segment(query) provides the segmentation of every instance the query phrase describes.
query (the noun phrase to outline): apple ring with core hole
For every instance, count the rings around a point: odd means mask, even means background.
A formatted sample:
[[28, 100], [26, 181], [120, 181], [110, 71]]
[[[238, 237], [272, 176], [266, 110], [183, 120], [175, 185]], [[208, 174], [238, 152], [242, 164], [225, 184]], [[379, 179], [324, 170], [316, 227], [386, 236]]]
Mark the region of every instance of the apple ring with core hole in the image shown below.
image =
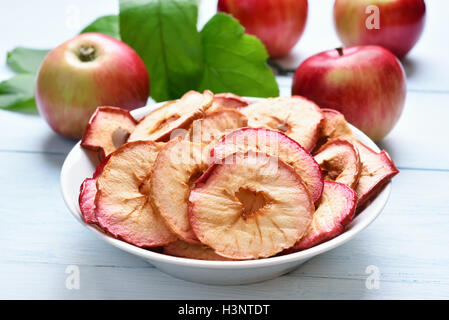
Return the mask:
[[314, 209], [314, 204], [300, 177], [296, 173], [294, 169], [277, 158], [261, 153], [248, 152], [234, 154], [226, 158], [223, 164], [214, 163], [209, 168], [197, 181], [191, 191], [189, 199], [189, 217], [192, 228], [202, 243], [214, 249], [217, 254], [232, 259], [255, 259], [273, 256], [279, 252], [294, 245], [306, 232], [312, 220]]

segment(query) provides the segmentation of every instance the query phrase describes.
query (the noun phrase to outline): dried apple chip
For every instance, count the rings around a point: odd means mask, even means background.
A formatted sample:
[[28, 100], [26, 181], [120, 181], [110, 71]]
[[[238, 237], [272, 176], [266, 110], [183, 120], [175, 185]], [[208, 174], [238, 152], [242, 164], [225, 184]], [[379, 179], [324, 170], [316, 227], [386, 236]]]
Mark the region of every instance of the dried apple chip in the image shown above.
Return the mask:
[[213, 93], [207, 90], [202, 93], [194, 91], [190, 91], [185, 94], [178, 100], [172, 101], [155, 110], [146, 116], [139, 122], [134, 131], [129, 137], [128, 142], [132, 141], [143, 140], [160, 141], [165, 142], [171, 139], [171, 134], [177, 129], [188, 129], [192, 122], [197, 119], [203, 117], [205, 111], [212, 105], [213, 99]]
[[245, 107], [249, 105], [249, 102], [241, 97], [231, 93], [221, 93], [219, 94], [215, 94], [214, 96], [214, 100], [212, 105], [207, 111], [207, 113], [223, 109], [234, 109], [238, 110]]
[[321, 170], [319, 166], [311, 155], [306, 151], [295, 141], [284, 134], [278, 131], [260, 128], [242, 128], [234, 131], [223, 137], [219, 143], [217, 143], [211, 152], [211, 161], [214, 162], [224, 158], [236, 152], [242, 152], [244, 153], [248, 151], [261, 152], [277, 157], [294, 168], [297, 174], [301, 177], [313, 200], [315, 202], [320, 198], [323, 187], [323, 180]]
[[243, 114], [236, 110], [232, 109], [221, 109], [207, 114], [205, 118], [194, 121], [188, 135], [188, 139], [193, 142], [208, 145], [217, 141], [230, 131], [247, 126], [248, 120]]
[[98, 107], [88, 123], [82, 139], [81, 146], [98, 152], [98, 156], [100, 161], [126, 142], [129, 136], [134, 130], [137, 123], [128, 110], [114, 107]]
[[139, 247], [153, 247], [165, 245], [176, 240], [176, 236], [172, 233], [161, 216], [153, 210], [148, 195], [152, 169], [162, 145], [149, 141], [136, 141], [124, 145], [112, 153], [102, 172], [97, 179], [97, 194], [95, 199], [96, 217], [100, 226], [106, 231], [114, 236]]
[[314, 103], [302, 97], [296, 96], [291, 97], [285, 97], [265, 99], [259, 102], [252, 104], [240, 111], [247, 116], [249, 127], [260, 128], [267, 128], [281, 131], [291, 138], [296, 141], [305, 149], [310, 152], [315, 146], [319, 137], [320, 124], [323, 119], [323, 115], [320, 108]]
[[356, 194], [352, 189], [340, 183], [325, 181], [322, 197], [314, 214], [312, 222], [307, 232], [292, 248], [288, 249], [285, 253], [289, 253], [307, 249], [329, 240], [343, 233], [345, 226], [352, 221], [355, 212], [356, 204]]
[[203, 172], [207, 167], [206, 161], [202, 145], [179, 139], [173, 139], [162, 149], [156, 159], [153, 171], [151, 187], [151, 197], [154, 207], [157, 211], [165, 220], [170, 229], [181, 239], [190, 243], [198, 244], [199, 242], [196, 236], [192, 230], [188, 218], [188, 206], [187, 202], [191, 187], [195, 181]]
[[346, 185], [354, 189], [359, 180], [362, 167], [358, 151], [351, 142], [341, 139], [330, 140], [319, 149], [314, 157], [316, 161], [320, 166], [325, 180], [338, 182]]
[[321, 125], [321, 138], [325, 141], [331, 139], [335, 139], [339, 138], [344, 139], [353, 139], [353, 133], [348, 124], [343, 114], [336, 110], [324, 108], [320, 110], [322, 110], [324, 118]]
[[357, 210], [359, 212], [376, 196], [395, 175], [399, 173], [398, 169], [395, 166], [391, 158], [386, 151], [383, 150], [379, 153], [374, 151], [359, 141], [355, 139], [353, 142], [359, 152], [362, 165], [359, 181], [355, 189], [358, 197]]
[[294, 245], [306, 232], [312, 220], [314, 209], [314, 205], [310, 196], [300, 177], [296, 173], [294, 169], [277, 158], [261, 153], [249, 152], [245, 154], [238, 153], [231, 155], [222, 164], [214, 163], [195, 184], [190, 194], [189, 201], [189, 217], [192, 228], [202, 243], [214, 249], [217, 254], [232, 259], [254, 259], [268, 257]]
[[95, 199], [97, 191], [96, 182], [98, 177], [102, 172], [105, 165], [109, 159], [109, 155], [98, 165], [92, 177], [93, 178], [86, 178], [80, 187], [79, 202], [80, 211], [84, 221], [89, 224], [97, 224], [97, 220], [95, 212]]

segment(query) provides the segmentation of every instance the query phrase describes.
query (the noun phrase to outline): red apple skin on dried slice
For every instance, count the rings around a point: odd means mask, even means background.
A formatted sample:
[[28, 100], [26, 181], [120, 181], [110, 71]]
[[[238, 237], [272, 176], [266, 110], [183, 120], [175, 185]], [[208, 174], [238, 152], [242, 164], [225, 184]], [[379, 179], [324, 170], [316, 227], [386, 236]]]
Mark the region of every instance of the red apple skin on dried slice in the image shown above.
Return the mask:
[[191, 187], [195, 181], [207, 168], [206, 157], [204, 153], [203, 145], [184, 140], [178, 139], [170, 140], [161, 151], [157, 157], [153, 170], [150, 195], [154, 208], [164, 219], [172, 231], [181, 239], [189, 243], [198, 244], [200, 243], [192, 229], [188, 217], [188, 205], [187, 203]]
[[98, 222], [96, 218], [95, 211], [95, 206], [94, 202], [97, 191], [96, 186], [96, 179], [92, 178], [86, 178], [83, 182], [80, 188], [79, 203], [81, 213], [84, 221], [89, 224], [95, 224]]
[[323, 172], [324, 180], [338, 182], [346, 185], [354, 189], [358, 183], [362, 167], [358, 151], [350, 141], [341, 139], [332, 139], [322, 146], [317, 152], [314, 157]]
[[212, 105], [207, 111], [207, 113], [223, 109], [234, 109], [239, 110], [249, 105], [250, 103], [246, 100], [241, 97], [231, 93], [221, 93], [219, 94], [215, 94], [214, 96], [214, 100]]
[[134, 130], [137, 123], [128, 110], [115, 107], [106, 107], [98, 107], [90, 119], [85, 130], [81, 143], [82, 147], [98, 152], [98, 156], [101, 161], [108, 155], [114, 151], [120, 146], [125, 143], [129, 136]]
[[112, 153], [102, 172], [97, 179], [97, 193], [95, 199], [96, 217], [101, 228], [115, 237], [139, 247], [155, 247], [165, 245], [176, 240], [176, 236], [172, 233], [162, 218], [153, 209], [148, 195], [152, 169], [161, 145], [150, 141], [136, 141], [124, 145]]
[[213, 249], [201, 244], [193, 244], [180, 240], [178, 240], [163, 247], [163, 254], [179, 257], [202, 260], [217, 261], [227, 261], [232, 260], [224, 257], [223, 257], [215, 253]]
[[362, 165], [359, 181], [355, 189], [358, 197], [357, 212], [359, 212], [368, 205], [371, 200], [376, 196], [393, 177], [399, 173], [399, 172], [391, 158], [387, 152], [383, 150], [379, 153], [376, 152], [371, 149], [358, 140], [354, 140], [353, 142], [359, 152]]
[[312, 220], [314, 209], [314, 205], [308, 191], [294, 169], [277, 158], [263, 153], [247, 152], [249, 153], [236, 153], [230, 156], [222, 163], [214, 163], [209, 168], [197, 181], [191, 191], [189, 199], [189, 217], [192, 228], [202, 243], [214, 249], [217, 254], [232, 259], [254, 259], [272, 256], [283, 250], [292, 246], [305, 234]]
[[102, 173], [103, 169], [109, 158], [108, 155], [97, 167], [92, 177], [93, 178], [86, 178], [80, 187], [79, 204], [80, 210], [84, 221], [89, 224], [97, 224], [98, 220], [97, 222], [95, 211], [95, 197], [97, 192], [96, 183], [98, 176]]
[[247, 116], [249, 127], [259, 128], [267, 128], [281, 131], [291, 138], [296, 141], [305, 149], [309, 152], [313, 150], [318, 140], [320, 133], [320, 125], [323, 119], [323, 115], [321, 109], [313, 102], [299, 96], [283, 97], [265, 99], [259, 102], [253, 103], [240, 111]]
[[303, 181], [315, 203], [321, 196], [323, 185], [323, 179], [320, 167], [311, 155], [298, 144], [298, 143], [281, 132], [262, 128], [242, 128], [234, 131], [222, 138], [220, 142], [215, 145], [211, 152], [211, 163], [225, 158], [233, 153], [238, 152], [257, 151], [266, 153], [272, 156], [278, 157], [284, 162], [292, 166]]
[[248, 123], [247, 118], [240, 112], [234, 109], [221, 109], [219, 110], [208, 113], [205, 118], [194, 121], [189, 131], [188, 137], [187, 139], [193, 142], [208, 145], [212, 145], [226, 134], [238, 128], [246, 127]]
[[351, 222], [355, 214], [356, 202], [357, 197], [354, 191], [350, 188], [340, 183], [325, 181], [324, 185], [323, 194], [314, 213], [312, 222], [306, 234], [291, 248], [283, 253], [291, 253], [307, 249], [334, 238], [344, 232], [345, 226]]
[[128, 142], [142, 140], [147, 140], [165, 142], [169, 141], [173, 132], [178, 129], [183, 129], [187, 130], [193, 121], [203, 117], [206, 110], [212, 105], [213, 99], [213, 93], [207, 90], [202, 93], [194, 91], [190, 91], [183, 95], [179, 100], [171, 101], [147, 115], [140, 121], [133, 132], [129, 137]]

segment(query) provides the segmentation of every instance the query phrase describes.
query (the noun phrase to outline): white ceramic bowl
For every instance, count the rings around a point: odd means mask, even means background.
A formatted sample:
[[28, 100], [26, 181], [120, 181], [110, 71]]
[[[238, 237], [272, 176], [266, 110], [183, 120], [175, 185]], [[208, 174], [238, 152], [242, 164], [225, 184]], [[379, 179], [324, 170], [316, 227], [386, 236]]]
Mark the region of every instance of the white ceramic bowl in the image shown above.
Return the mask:
[[[314, 256], [330, 250], [345, 243], [354, 237], [372, 223], [381, 212], [386, 204], [391, 190], [390, 182], [371, 204], [358, 215], [341, 235], [331, 240], [306, 250], [292, 254], [257, 260], [241, 261], [205, 261], [174, 257], [143, 249], [114, 238], [102, 232], [94, 226], [85, 224], [81, 217], [78, 201], [80, 186], [85, 177], [91, 177], [98, 162], [95, 154], [82, 148], [80, 142], [75, 145], [66, 158], [61, 171], [60, 182], [64, 201], [75, 218], [88, 229], [100, 238], [116, 247], [142, 258], [160, 270], [175, 277], [186, 280], [208, 284], [229, 285], [253, 283], [274, 278], [293, 270]], [[378, 153], [379, 149], [375, 143], [359, 130], [351, 126], [357, 138]], [[135, 110], [131, 113], [137, 118], [145, 115], [161, 104], [156, 104]], [[258, 100], [253, 98], [247, 98], [251, 100]]]

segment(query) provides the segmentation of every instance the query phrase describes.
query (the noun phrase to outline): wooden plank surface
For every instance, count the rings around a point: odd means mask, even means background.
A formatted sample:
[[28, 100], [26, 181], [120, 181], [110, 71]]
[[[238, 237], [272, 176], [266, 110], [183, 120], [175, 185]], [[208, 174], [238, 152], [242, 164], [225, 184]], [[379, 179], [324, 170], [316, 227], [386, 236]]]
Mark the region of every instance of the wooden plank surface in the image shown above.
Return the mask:
[[[66, 154], [75, 143], [56, 136], [38, 116], [0, 111], [0, 126], [3, 130], [0, 140], [0, 190], [3, 199], [0, 208], [0, 298], [77, 299], [81, 298], [112, 299], [136, 298], [173, 299], [193, 298], [218, 299], [258, 298], [267, 299], [398, 299], [413, 298], [434, 299], [449, 298], [449, 203], [449, 160], [447, 120], [449, 116], [449, 62], [447, 41], [443, 41], [449, 23], [443, 13], [449, 9], [449, 3], [443, 0], [428, 1], [429, 20], [422, 40], [405, 62], [409, 75], [407, 103], [402, 118], [391, 134], [379, 144], [389, 151], [402, 173], [394, 179], [392, 195], [383, 213], [371, 226], [352, 241], [334, 250], [316, 257], [288, 275], [269, 281], [250, 285], [225, 287], [201, 285], [176, 279], [162, 273], [141, 260], [101, 241], [73, 219], [64, 205], [59, 188], [59, 173]], [[0, 5], [0, 26], [4, 31], [7, 23], [10, 31], [0, 41], [0, 79], [7, 78], [11, 73], [3, 66], [5, 52], [17, 45], [44, 47], [53, 46], [74, 34], [74, 30], [54, 27], [64, 24], [71, 1], [51, 2], [47, 0], [37, 4], [21, 1]], [[282, 62], [287, 66], [295, 66], [310, 54], [339, 45], [330, 18], [333, 1], [310, 1], [310, 18], [304, 37], [291, 57]], [[87, 23], [100, 14], [117, 12], [116, 4], [112, 1], [79, 2], [80, 22]], [[80, 290], [68, 290], [65, 285], [68, 275], [65, 271], [72, 264], [80, 269]], [[379, 289], [369, 289], [365, 284], [370, 275], [366, 270], [370, 265], [380, 271]], [[287, 77], [278, 77], [282, 95], [289, 95], [291, 79]], [[213, 1], [203, 1], [201, 21], [205, 20], [213, 9]], [[52, 11], [55, 18], [51, 23], [36, 24], [38, 20], [45, 20]], [[19, 21], [13, 18], [19, 15], [24, 18]]]

